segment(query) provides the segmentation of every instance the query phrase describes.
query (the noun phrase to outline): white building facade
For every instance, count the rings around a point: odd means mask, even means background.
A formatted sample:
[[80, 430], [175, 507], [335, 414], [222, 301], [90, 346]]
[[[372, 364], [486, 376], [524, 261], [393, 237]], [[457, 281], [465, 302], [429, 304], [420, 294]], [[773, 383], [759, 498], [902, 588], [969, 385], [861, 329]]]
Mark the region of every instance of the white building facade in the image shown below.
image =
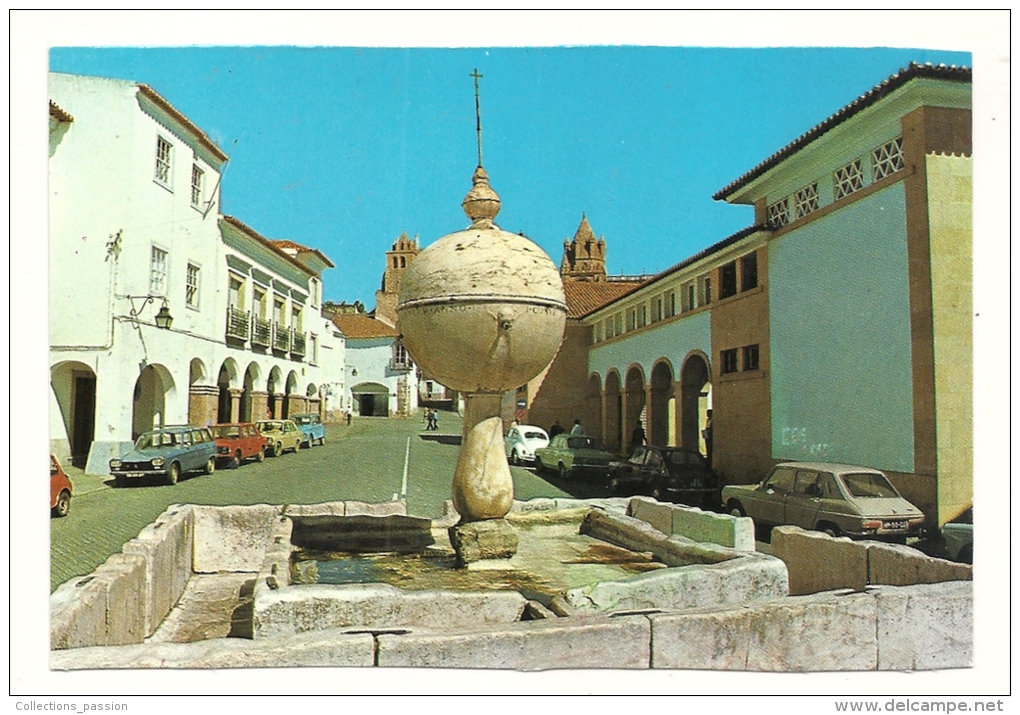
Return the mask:
[[419, 388], [417, 372], [395, 328], [375, 318], [359, 314], [337, 314], [332, 320], [346, 340], [345, 356], [346, 378], [343, 400], [353, 414], [365, 417], [372, 416], [410, 417], [417, 411], [419, 402]]
[[[89, 473], [108, 474], [108, 459], [121, 453], [138, 434], [157, 425], [259, 419], [273, 409], [276, 414], [321, 409], [322, 371], [318, 363], [333, 334], [321, 324], [321, 270], [333, 265], [315, 250], [294, 251], [284, 242], [269, 241], [236, 219], [220, 216], [220, 176], [228, 157], [204, 133], [151, 88], [131, 81], [50, 73], [50, 451], [84, 465]], [[269, 343], [263, 339], [266, 320], [269, 324]]]

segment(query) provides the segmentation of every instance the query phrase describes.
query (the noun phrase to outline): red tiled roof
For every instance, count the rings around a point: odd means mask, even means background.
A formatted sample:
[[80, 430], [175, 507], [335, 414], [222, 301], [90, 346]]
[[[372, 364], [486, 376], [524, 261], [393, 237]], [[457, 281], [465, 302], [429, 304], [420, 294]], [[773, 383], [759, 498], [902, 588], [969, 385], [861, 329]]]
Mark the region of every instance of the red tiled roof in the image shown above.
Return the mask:
[[966, 67], [912, 63], [907, 66], [825, 120], [736, 180], [713, 195], [714, 200], [728, 199], [736, 190], [746, 185], [830, 130], [915, 78], [928, 78], [970, 83], [972, 79], [972, 70]]
[[380, 321], [365, 315], [351, 314], [338, 314], [332, 316], [332, 321], [347, 338], [367, 338], [390, 337], [396, 338], [400, 335], [397, 330]]
[[335, 267], [335, 265], [322, 253], [317, 249], [307, 247], [290, 240], [282, 239], [270, 239], [270, 242], [282, 250], [291, 249], [295, 251], [299, 254], [304, 253], [312, 253], [318, 256], [324, 263], [330, 267]]
[[266, 238], [249, 226], [235, 217], [228, 215], [222, 215], [222, 220], [232, 225], [256, 240], [265, 244], [269, 249], [300, 269], [305, 272], [313, 276], [317, 275], [312, 269], [305, 265], [276, 245], [275, 242]]
[[227, 161], [228, 157], [204, 132], [195, 125], [184, 115], [153, 89], [145, 84], [138, 84], [139, 91], [150, 100], [187, 128], [212, 154], [222, 161]]
[[72, 122], [74, 121], [72, 116], [56, 104], [53, 100], [49, 100], [49, 115], [55, 119], [62, 122]]
[[564, 288], [568, 309], [568, 318], [579, 318], [631, 292], [644, 284], [644, 280], [637, 279], [632, 281], [564, 281]]

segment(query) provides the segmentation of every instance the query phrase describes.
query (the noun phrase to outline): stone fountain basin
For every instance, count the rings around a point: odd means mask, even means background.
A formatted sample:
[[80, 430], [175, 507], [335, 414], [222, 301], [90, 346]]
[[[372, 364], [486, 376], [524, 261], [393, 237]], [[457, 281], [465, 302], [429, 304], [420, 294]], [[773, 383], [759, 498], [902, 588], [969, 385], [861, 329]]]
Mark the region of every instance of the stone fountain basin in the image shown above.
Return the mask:
[[284, 637], [315, 630], [359, 628], [374, 632], [441, 629], [451, 630], [587, 612], [655, 611], [785, 597], [787, 590], [786, 568], [781, 561], [756, 553], [665, 534], [643, 520], [629, 515], [630, 499], [564, 503], [566, 499], [517, 503], [506, 519], [518, 532], [519, 548], [513, 558], [476, 562], [459, 569], [446, 530], [457, 519], [456, 513], [435, 521], [398, 514], [350, 517], [329, 513], [329, 505], [291, 507], [275, 522], [265, 561], [255, 582], [252, 635], [255, 639]]

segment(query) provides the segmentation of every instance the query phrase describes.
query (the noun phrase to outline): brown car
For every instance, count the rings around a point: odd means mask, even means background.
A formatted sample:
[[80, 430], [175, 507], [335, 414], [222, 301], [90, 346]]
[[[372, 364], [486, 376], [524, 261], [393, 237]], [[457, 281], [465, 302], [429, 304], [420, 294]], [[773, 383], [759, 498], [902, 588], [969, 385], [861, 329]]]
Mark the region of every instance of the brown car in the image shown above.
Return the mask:
[[267, 448], [267, 440], [253, 423], [224, 423], [213, 425], [210, 428], [216, 443], [216, 455], [217, 461], [225, 463], [228, 468], [237, 468], [243, 460], [254, 459], [260, 462], [265, 460]]

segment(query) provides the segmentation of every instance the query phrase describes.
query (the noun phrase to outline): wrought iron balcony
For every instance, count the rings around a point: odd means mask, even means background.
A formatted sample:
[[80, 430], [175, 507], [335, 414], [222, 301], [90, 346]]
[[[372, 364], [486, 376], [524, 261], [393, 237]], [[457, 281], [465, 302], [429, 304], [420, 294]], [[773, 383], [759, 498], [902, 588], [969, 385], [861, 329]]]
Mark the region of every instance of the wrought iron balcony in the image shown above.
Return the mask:
[[249, 336], [250, 318], [250, 313], [247, 311], [242, 311], [232, 306], [228, 306], [227, 310], [226, 331], [226, 337], [231, 339], [242, 340], [247, 340]]
[[412, 362], [409, 358], [403, 359], [391, 358], [388, 365], [389, 371], [400, 372], [405, 372], [409, 371], [414, 367]]
[[304, 356], [306, 353], [306, 333], [303, 332], [293, 331], [292, 336], [292, 342], [290, 351], [292, 355]]
[[272, 340], [272, 323], [268, 320], [262, 319], [256, 316], [253, 320], [251, 340], [251, 344], [269, 348]]
[[289, 352], [290, 348], [290, 343], [291, 333], [290, 329], [274, 322], [273, 327], [273, 339], [272, 348], [277, 351], [285, 352]]

